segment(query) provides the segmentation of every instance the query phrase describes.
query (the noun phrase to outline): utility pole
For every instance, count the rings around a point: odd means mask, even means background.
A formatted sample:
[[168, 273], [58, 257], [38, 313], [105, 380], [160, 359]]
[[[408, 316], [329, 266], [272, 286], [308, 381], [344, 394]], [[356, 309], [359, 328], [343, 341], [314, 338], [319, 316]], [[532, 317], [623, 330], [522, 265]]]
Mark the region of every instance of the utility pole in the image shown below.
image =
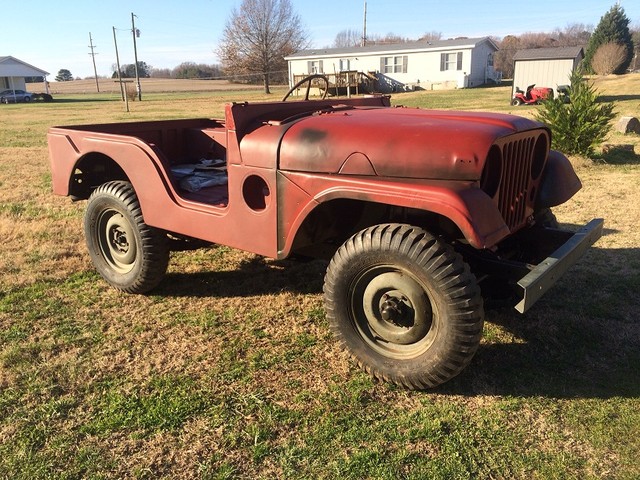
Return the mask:
[[116, 28], [112, 26], [113, 32], [114, 42], [116, 54], [116, 61], [118, 77], [118, 81], [120, 85], [122, 100], [125, 101], [126, 107], [126, 111], [129, 112], [128, 99], [129, 98], [125, 95], [121, 72], [117, 43], [116, 36]]
[[98, 94], [100, 92], [96, 66], [95, 60], [95, 56], [96, 54], [94, 51], [94, 46], [92, 40], [91, 32], [89, 32], [90, 43], [89, 48], [90, 46], [91, 51], [90, 55], [92, 56], [92, 60], [93, 64], [94, 74], [96, 85], [97, 90]]
[[134, 55], [135, 65], [134, 63], [136, 82], [136, 88], [138, 96], [138, 100], [141, 101], [141, 87], [139, 74], [138, 67], [138, 62], [137, 51], [136, 38], [140, 36], [140, 31], [135, 28], [135, 24], [134, 20], [135, 16], [133, 12], [131, 13], [132, 27], [132, 31], [134, 51]]
[[362, 47], [366, 46], [366, 26], [367, 8], [367, 4], [366, 0], [364, 0], [364, 10], [363, 29], [363, 34], [361, 44]]

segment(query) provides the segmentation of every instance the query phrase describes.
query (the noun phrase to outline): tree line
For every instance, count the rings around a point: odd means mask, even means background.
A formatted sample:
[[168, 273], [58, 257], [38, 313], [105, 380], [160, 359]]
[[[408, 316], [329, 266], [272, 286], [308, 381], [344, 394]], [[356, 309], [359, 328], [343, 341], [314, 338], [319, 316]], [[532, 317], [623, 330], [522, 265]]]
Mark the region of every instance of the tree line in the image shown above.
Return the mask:
[[[289, 0], [243, 0], [239, 7], [232, 10], [224, 28], [221, 40], [216, 51], [222, 63], [210, 65], [185, 62], [173, 68], [154, 68], [143, 62], [138, 62], [139, 77], [206, 79], [223, 77], [248, 82], [262, 82], [266, 93], [270, 92], [271, 82], [286, 83], [288, 67], [284, 58], [296, 52], [310, 47], [309, 35]], [[543, 47], [586, 46], [584, 65], [588, 73], [622, 73], [630, 69], [640, 69], [640, 25], [630, 29], [630, 22], [621, 6], [617, 2], [602, 18], [595, 29], [590, 25], [577, 23], [545, 33], [530, 32], [519, 35], [508, 35], [503, 38], [492, 37], [499, 49], [494, 56], [494, 68], [502, 73], [504, 78], [511, 78], [513, 74], [513, 57], [518, 50]], [[359, 30], [344, 30], [337, 34], [332, 47], [343, 48], [359, 46], [365, 41], [367, 45], [416, 41], [436, 41], [442, 39], [442, 33], [435, 31], [427, 32], [417, 39], [411, 39], [390, 33], [385, 35], [369, 34], [365, 40]], [[123, 78], [135, 77], [135, 64], [122, 65], [120, 73]], [[69, 71], [62, 69], [56, 79], [62, 81], [74, 78]], [[113, 78], [118, 76], [117, 68], [113, 67]]]
[[[173, 68], [155, 68], [143, 61], [138, 61], [138, 74], [140, 78], [161, 78], [184, 79], [214, 79], [223, 78], [223, 70], [221, 65], [217, 64], [198, 64], [194, 62], [184, 62]], [[120, 70], [120, 74], [121, 78], [135, 78], [135, 64], [122, 64]], [[69, 81], [74, 80], [72, 73], [67, 69], [60, 69], [55, 79], [57, 81]], [[118, 78], [117, 66], [113, 64], [111, 78]], [[92, 79], [95, 77], [91, 76], [84, 79]]]
[[[184, 62], [173, 68], [155, 68], [139, 60], [138, 65], [138, 75], [142, 78], [162, 78], [185, 79], [214, 79], [222, 77], [222, 67], [217, 64], [198, 64], [194, 62]], [[121, 66], [121, 78], [135, 78], [135, 64], [126, 64]], [[117, 78], [117, 68], [114, 64], [112, 78]]]

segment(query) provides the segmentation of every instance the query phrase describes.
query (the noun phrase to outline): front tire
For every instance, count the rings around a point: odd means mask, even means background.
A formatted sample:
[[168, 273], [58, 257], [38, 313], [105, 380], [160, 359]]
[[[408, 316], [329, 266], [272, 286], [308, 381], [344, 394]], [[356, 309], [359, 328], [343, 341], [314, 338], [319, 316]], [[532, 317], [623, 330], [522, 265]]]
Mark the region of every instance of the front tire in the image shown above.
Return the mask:
[[164, 277], [169, 263], [169, 250], [166, 236], [163, 231], [148, 226], [144, 222], [139, 201], [131, 184], [123, 181], [114, 181], [99, 186], [89, 198], [84, 219], [84, 228], [86, 241], [91, 259], [98, 272], [111, 286], [128, 293], [145, 293], [157, 286]]
[[555, 215], [550, 208], [544, 208], [534, 213], [535, 222], [536, 224], [546, 228], [559, 229], [559, 223]]
[[379, 379], [412, 389], [421, 389], [434, 387], [453, 378], [468, 364], [478, 348], [481, 337], [484, 318], [483, 304], [475, 278], [461, 258], [451, 247], [419, 228], [401, 224], [383, 224], [366, 229], [356, 234], [340, 247], [331, 261], [326, 273], [324, 289], [325, 306], [331, 327], [341, 345], [360, 367]]

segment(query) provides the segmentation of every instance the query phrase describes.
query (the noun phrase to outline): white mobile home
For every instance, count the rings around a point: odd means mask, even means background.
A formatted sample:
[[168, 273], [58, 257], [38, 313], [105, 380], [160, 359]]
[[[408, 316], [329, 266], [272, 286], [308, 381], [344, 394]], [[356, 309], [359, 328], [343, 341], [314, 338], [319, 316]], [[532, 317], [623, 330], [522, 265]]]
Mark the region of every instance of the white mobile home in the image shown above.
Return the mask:
[[342, 48], [312, 49], [300, 51], [285, 58], [288, 62], [290, 84], [295, 83], [294, 78], [315, 73], [322, 73], [329, 76], [344, 72], [361, 72], [376, 79], [376, 91], [387, 92], [417, 88], [428, 89], [445, 89], [473, 87], [500, 80], [500, 75], [493, 69], [493, 55], [499, 49], [489, 37], [434, 41], [422, 41], [388, 45], [371, 45], [362, 47]]

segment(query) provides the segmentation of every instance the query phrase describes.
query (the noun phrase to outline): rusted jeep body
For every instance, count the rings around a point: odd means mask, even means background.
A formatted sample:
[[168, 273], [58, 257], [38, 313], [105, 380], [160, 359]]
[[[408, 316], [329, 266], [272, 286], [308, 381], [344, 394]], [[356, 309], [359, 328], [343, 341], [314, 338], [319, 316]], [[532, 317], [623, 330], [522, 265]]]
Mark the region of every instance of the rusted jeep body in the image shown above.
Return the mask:
[[[482, 294], [510, 293], [518, 310], [524, 313], [601, 234], [602, 220], [594, 220], [577, 232], [559, 230], [549, 209], [570, 199], [581, 186], [566, 157], [550, 149], [550, 131], [529, 119], [505, 115], [390, 107], [388, 96], [332, 100], [228, 104], [224, 120], [198, 119], [94, 125], [51, 128], [48, 135], [54, 194], [89, 200], [84, 228], [93, 262], [108, 282], [126, 292], [139, 293], [153, 288], [165, 274], [170, 246], [166, 237], [197, 239], [230, 246], [277, 259], [295, 256], [332, 258], [325, 279], [325, 308], [335, 334], [357, 363], [375, 376], [411, 388], [430, 388], [456, 375], [469, 362], [479, 343], [484, 315]], [[196, 171], [220, 159], [225, 160], [227, 182], [210, 187], [186, 189], [177, 174], [185, 164]]]

